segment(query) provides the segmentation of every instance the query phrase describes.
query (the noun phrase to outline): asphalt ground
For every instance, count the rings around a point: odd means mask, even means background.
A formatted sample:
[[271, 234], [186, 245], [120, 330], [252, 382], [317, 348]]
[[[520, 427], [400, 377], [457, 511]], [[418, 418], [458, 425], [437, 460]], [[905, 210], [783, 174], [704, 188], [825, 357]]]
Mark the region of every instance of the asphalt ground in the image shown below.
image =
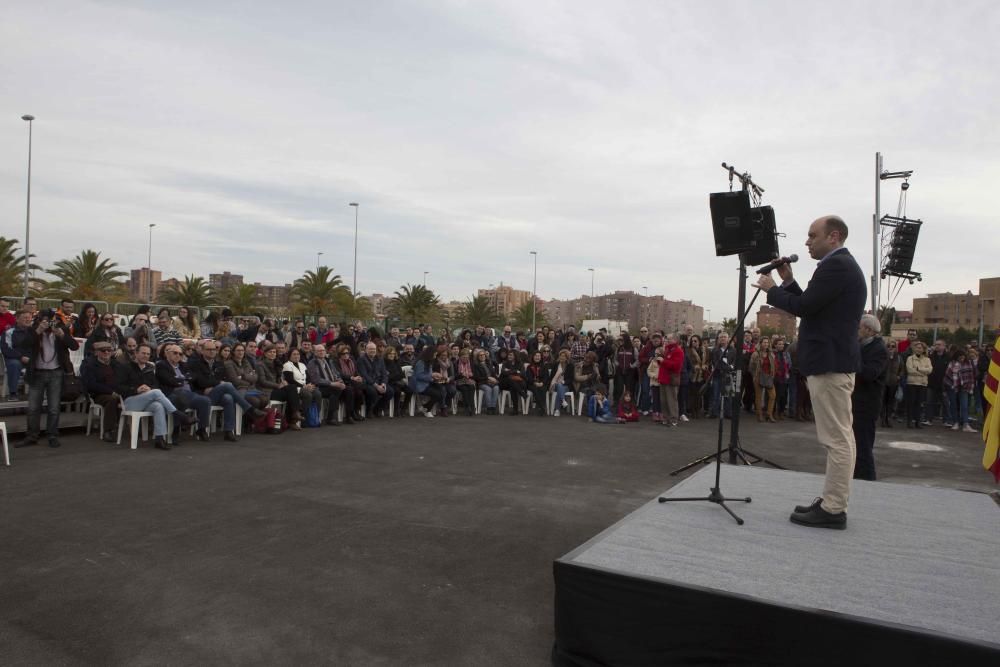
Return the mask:
[[[188, 441], [168, 453], [143, 443], [138, 450], [118, 449], [77, 432], [65, 434], [60, 450], [39, 446], [13, 450], [13, 467], [0, 470], [0, 647], [5, 665], [548, 665], [553, 639], [552, 562], [684, 477], [670, 477], [669, 471], [715, 448], [718, 421], [697, 420], [672, 429], [651, 424], [597, 425], [577, 417], [451, 417], [446, 419], [402, 418], [283, 434], [246, 436], [238, 443]], [[996, 488], [980, 464], [983, 448], [980, 436], [934, 428], [902, 429], [880, 429], [876, 459], [881, 480], [990, 492]], [[742, 420], [743, 446], [795, 471], [822, 472], [825, 459], [811, 423], [759, 424], [751, 418]], [[902, 441], [917, 449], [888, 447], [890, 441]], [[733, 529], [720, 509], [720, 529]]]

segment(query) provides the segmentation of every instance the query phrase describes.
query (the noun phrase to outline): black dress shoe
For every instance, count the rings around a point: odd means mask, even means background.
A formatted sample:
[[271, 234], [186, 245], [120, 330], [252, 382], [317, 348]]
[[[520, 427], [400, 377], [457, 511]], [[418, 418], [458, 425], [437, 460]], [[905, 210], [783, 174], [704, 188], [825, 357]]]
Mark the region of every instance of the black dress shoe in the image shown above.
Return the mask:
[[202, 442], [206, 442], [210, 440], [210, 436], [206, 429], [201, 428], [196, 431], [196, 436], [197, 440]]
[[323, 423], [325, 424], [323, 425], [336, 427], [340, 425], [338, 421], [334, 420], [328, 420]]
[[115, 431], [110, 430], [104, 432], [101, 437], [102, 441], [109, 443], [116, 443], [117, 439]]
[[257, 409], [253, 409], [251, 413], [253, 417], [257, 419], [261, 419], [267, 415], [267, 413], [265, 410]]
[[354, 424], [355, 422], [352, 416], [348, 415], [345, 417], [344, 424], [345, 424], [351, 425], [349, 424]]
[[359, 422], [363, 422], [366, 418], [358, 413], [355, 413], [352, 417], [354, 421]]
[[154, 447], [163, 450], [169, 450], [172, 448], [170, 444], [166, 442], [165, 438], [162, 436], [156, 436], [154, 439]]
[[795, 506], [794, 511], [796, 513], [805, 513], [810, 511], [814, 508], [820, 506], [822, 501], [822, 497], [816, 497], [813, 502], [809, 505], [799, 505]]
[[37, 436], [26, 436], [24, 439], [14, 445], [15, 448], [19, 448], [24, 447], [36, 445], [38, 444], [38, 440]]
[[238, 439], [234, 431], [225, 431], [224, 438], [225, 441], [233, 442], [237, 442]]
[[791, 514], [790, 521], [797, 524], [809, 527], [814, 527], [835, 529], [842, 530], [846, 529], [847, 521], [847, 517], [846, 512], [834, 513], [826, 512], [821, 506], [817, 505], [807, 512], [803, 513], [796, 512]]
[[54, 437], [50, 437], [48, 441], [48, 446], [51, 448], [58, 448], [62, 445], [61, 444], [58, 439]]

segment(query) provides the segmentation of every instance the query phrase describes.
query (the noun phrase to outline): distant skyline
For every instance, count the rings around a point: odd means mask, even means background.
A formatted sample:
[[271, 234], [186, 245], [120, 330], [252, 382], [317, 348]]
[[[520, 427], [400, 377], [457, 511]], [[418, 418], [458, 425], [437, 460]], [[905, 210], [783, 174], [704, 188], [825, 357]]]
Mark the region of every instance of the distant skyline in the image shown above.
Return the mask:
[[[169, 278], [232, 271], [264, 284], [287, 284], [316, 265], [316, 251], [348, 283], [352, 276], [355, 201], [359, 202], [358, 291], [391, 295], [403, 283], [426, 284], [446, 300], [464, 300], [491, 282], [531, 289], [533, 249], [538, 252], [538, 295], [547, 301], [589, 295], [594, 266], [596, 294], [627, 289], [695, 301], [719, 320], [736, 314], [736, 258], [715, 258], [707, 195], [728, 188], [722, 160], [753, 173], [776, 212], [783, 254], [799, 253], [796, 275], [807, 281], [815, 265], [802, 246], [809, 221], [836, 212], [850, 224], [849, 248], [870, 273], [875, 151], [884, 153], [886, 170], [913, 169], [907, 214], [925, 220], [914, 264], [925, 280], [903, 289], [895, 305], [908, 310], [913, 298], [936, 292], [975, 290], [980, 277], [995, 275], [1000, 238], [990, 196], [1000, 176], [996, 114], [1000, 93], [997, 56], [989, 48], [1000, 13], [995, 3], [736, 3], [537, 1], [327, 3], [292, 2], [271, 6], [179, 2], [61, 1], [5, 6], [0, 43], [6, 94], [0, 100], [0, 234], [23, 242], [27, 135], [23, 114], [35, 114], [32, 186], [32, 249], [43, 267], [92, 247], [127, 269], [146, 265], [148, 225], [154, 222], [152, 266]], [[895, 213], [899, 182], [883, 187], [883, 212]]]

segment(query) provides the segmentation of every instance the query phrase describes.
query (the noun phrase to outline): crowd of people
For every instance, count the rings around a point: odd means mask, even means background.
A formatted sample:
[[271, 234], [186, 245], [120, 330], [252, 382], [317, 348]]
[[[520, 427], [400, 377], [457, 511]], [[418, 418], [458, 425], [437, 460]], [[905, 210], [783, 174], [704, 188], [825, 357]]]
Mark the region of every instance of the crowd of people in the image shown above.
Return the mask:
[[[211, 407], [221, 407], [223, 439], [237, 440], [237, 419], [246, 419], [246, 430], [275, 420], [294, 430], [307, 426], [352, 424], [407, 412], [412, 398], [414, 413], [429, 418], [459, 414], [585, 414], [596, 423], [632, 423], [646, 420], [672, 428], [694, 419], [729, 416], [731, 404], [739, 404], [760, 422], [812, 419], [809, 391], [797, 368], [796, 342], [779, 335], [765, 336], [756, 328], [745, 331], [741, 343], [742, 361], [737, 369], [735, 342], [722, 332], [711, 342], [692, 330], [666, 332], [642, 327], [635, 335], [542, 326], [532, 334], [504, 326], [500, 330], [479, 326], [454, 332], [425, 325], [382, 331], [355, 323], [331, 324], [325, 316], [309, 324], [300, 319], [280, 323], [266, 318], [234, 319], [227, 309], [198, 321], [193, 308], [141, 308], [122, 329], [113, 315], [66, 299], [58, 310], [38, 310], [34, 299], [27, 299], [15, 314], [0, 300], [0, 337], [9, 400], [28, 400], [28, 431], [22, 445], [38, 443], [43, 396], [48, 404], [48, 443], [58, 447], [59, 404], [71, 352], [83, 347], [84, 359], [78, 371], [84, 393], [103, 410], [102, 439], [115, 441], [120, 410], [152, 412], [155, 447], [168, 450], [186, 427], [193, 427], [198, 440], [210, 440]], [[881, 425], [921, 428], [938, 420], [955, 430], [973, 431], [969, 417], [983, 411], [982, 391], [989, 360], [974, 343], [957, 349], [937, 340], [930, 349], [912, 330], [903, 341], [884, 340], [888, 358], [877, 374]], [[739, 401], [724, 400], [735, 392]]]

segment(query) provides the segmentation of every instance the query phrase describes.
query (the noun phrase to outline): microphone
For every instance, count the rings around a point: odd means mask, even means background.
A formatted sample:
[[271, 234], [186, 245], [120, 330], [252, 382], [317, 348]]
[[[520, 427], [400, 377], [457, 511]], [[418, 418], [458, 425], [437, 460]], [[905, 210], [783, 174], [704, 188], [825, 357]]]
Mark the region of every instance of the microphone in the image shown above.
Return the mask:
[[792, 254], [792, 255], [774, 260], [768, 264], [756, 270], [756, 274], [765, 274], [777, 268], [786, 264], [797, 262], [799, 258], [796, 254]]

